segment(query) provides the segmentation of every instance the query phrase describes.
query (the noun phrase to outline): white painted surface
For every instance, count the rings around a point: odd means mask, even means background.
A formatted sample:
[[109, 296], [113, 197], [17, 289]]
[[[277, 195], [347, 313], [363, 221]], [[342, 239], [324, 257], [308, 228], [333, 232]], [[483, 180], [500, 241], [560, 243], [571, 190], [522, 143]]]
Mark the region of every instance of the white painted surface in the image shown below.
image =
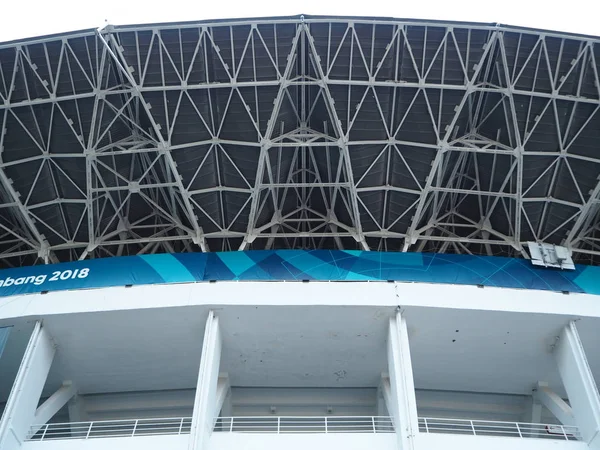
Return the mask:
[[529, 438], [499, 437], [441, 434], [430, 434], [420, 433], [415, 436], [415, 450], [447, 450], [451, 449], [470, 450], [540, 450], [588, 450], [586, 443], [578, 441], [567, 441]]
[[[214, 433], [209, 442], [208, 450], [308, 450], [329, 450], [333, 449], [354, 450], [376, 449], [381, 450], [396, 450], [395, 434], [364, 434], [360, 433], [342, 434], [258, 434]], [[415, 435], [415, 450], [446, 450], [450, 449], [473, 450], [588, 450], [587, 445], [582, 442], [539, 439], [528, 439], [455, 435], [445, 434], [421, 434]], [[107, 438], [84, 440], [63, 440], [23, 443], [22, 450], [183, 450], [187, 448], [188, 436], [152, 436], [148, 437]]]
[[34, 329], [26, 350], [14, 384], [7, 402], [5, 410], [0, 420], [0, 450], [16, 450], [20, 448], [20, 443], [24, 440], [35, 417], [36, 409], [54, 357], [56, 349], [47, 330], [38, 322]]
[[150, 436], [136, 437], [114, 438], [104, 438], [84, 440], [80, 439], [68, 440], [32, 441], [24, 442], [20, 450], [187, 450], [189, 435], [182, 435], [180, 436]]
[[[82, 394], [187, 389], [196, 387], [199, 354], [207, 311], [214, 308], [221, 319], [223, 335], [222, 371], [229, 373], [232, 386], [256, 387], [339, 388], [376, 388], [382, 372], [387, 370], [385, 345], [388, 322], [400, 302], [407, 322], [416, 389], [505, 393], [529, 395], [538, 380], [548, 381], [552, 389], [563, 396], [560, 378], [550, 347], [564, 325], [577, 316], [576, 311], [587, 311], [588, 316], [579, 319], [578, 326], [593, 374], [600, 377], [600, 296], [563, 295], [558, 293], [441, 285], [376, 283], [230, 283], [149, 286], [55, 293], [0, 299], [0, 316], [10, 310], [28, 313], [28, 317], [0, 319], [0, 325], [22, 324], [33, 317], [43, 319], [59, 347], [46, 389], [48, 396], [65, 380], [74, 380]], [[10, 341], [1, 363], [19, 365], [20, 357], [11, 360]], [[0, 402], [6, 389], [0, 380]], [[538, 313], [525, 311], [537, 303]]]
[[572, 320], [563, 330], [554, 352], [559, 369], [575, 418], [575, 422], [579, 427], [583, 440], [589, 444], [590, 449], [600, 450], [600, 396], [579, 337], [576, 324]]
[[402, 450], [409, 450], [414, 448], [412, 436], [418, 431], [418, 423], [417, 408], [414, 383], [406, 321], [401, 313], [397, 312], [395, 316], [390, 320], [387, 347], [387, 360], [389, 372], [390, 390], [390, 395], [385, 395], [388, 400], [388, 410], [392, 411], [398, 444], [398, 448]]
[[153, 285], [55, 292], [0, 298], [0, 319], [71, 313], [156, 308], [197, 305], [323, 305], [418, 306], [496, 311], [566, 314], [584, 317], [600, 317], [600, 296], [584, 294], [565, 294], [548, 291], [524, 290], [497, 288], [479, 288], [475, 286], [415, 283], [353, 282], [315, 282], [309, 283], [287, 282], [218, 282], [185, 284]]
[[[321, 416], [328, 415], [328, 407], [332, 410], [330, 414], [336, 416], [370, 416], [374, 414], [385, 416], [389, 415], [386, 408], [376, 413], [376, 404], [377, 392], [375, 388], [343, 388], [339, 389], [291, 388], [232, 388], [232, 411], [222, 416], [271, 416], [271, 406], [276, 407], [276, 414], [283, 416]], [[528, 407], [532, 400], [530, 396], [489, 394], [442, 391], [425, 391], [417, 390], [416, 394], [419, 417], [470, 419], [513, 422], [558, 423], [547, 409], [543, 407], [541, 419], [532, 420]], [[194, 394], [193, 388], [188, 390], [140, 392], [78, 396], [78, 401], [83, 407], [84, 421], [91, 420], [95, 421], [139, 418], [192, 417]], [[64, 411], [54, 420], [58, 422], [68, 422], [72, 420]]]
[[[376, 388], [387, 364], [385, 345], [389, 320], [395, 313], [396, 306], [316, 306], [221, 305], [212, 307], [219, 315], [223, 337], [222, 372], [228, 372], [233, 387], [365, 387]], [[75, 381], [82, 394], [183, 389], [195, 388], [198, 371], [198, 356], [209, 305], [113, 311], [44, 316], [44, 323], [60, 348], [45, 392], [50, 396], [65, 379]], [[551, 388], [561, 395], [562, 383], [550, 348], [556, 337], [573, 316], [551, 314], [403, 306], [408, 328], [415, 385], [417, 389], [505, 393], [529, 395], [538, 380], [548, 381]], [[578, 325], [592, 371], [598, 377], [600, 373], [600, 319], [588, 317], [579, 320]], [[20, 358], [11, 362], [4, 355], [2, 363], [19, 364]]]
[[73, 383], [67, 382], [39, 406], [35, 412], [35, 416], [32, 423], [37, 427], [33, 428], [30, 428], [29, 432], [33, 433], [38, 431], [41, 425], [45, 424], [57, 414], [77, 392], [76, 386]]
[[353, 450], [396, 450], [396, 439], [394, 433], [380, 434], [346, 433], [328, 434], [271, 434], [227, 433], [213, 433], [210, 440], [208, 450], [299, 450], [330, 450], [334, 449]]
[[206, 450], [208, 446], [208, 441], [214, 427], [214, 421], [217, 398], [217, 389], [222, 346], [222, 341], [218, 317], [210, 310], [206, 323], [196, 389], [188, 450]]

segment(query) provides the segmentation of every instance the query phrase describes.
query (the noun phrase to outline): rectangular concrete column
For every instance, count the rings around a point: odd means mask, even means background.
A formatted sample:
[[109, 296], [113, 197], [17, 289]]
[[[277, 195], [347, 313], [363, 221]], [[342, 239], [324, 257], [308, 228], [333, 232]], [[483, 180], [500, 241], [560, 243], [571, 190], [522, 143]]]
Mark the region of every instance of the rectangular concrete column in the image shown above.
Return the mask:
[[28, 435], [30, 427], [34, 422], [37, 408], [55, 353], [55, 346], [49, 335], [39, 322], [37, 322], [31, 336], [6, 405], [4, 413], [0, 422], [0, 450], [15, 450], [20, 448], [23, 441]]
[[2, 354], [5, 346], [8, 340], [12, 327], [0, 327], [0, 359], [2, 356]]
[[418, 421], [415, 392], [412, 367], [406, 321], [399, 311], [390, 321], [387, 351], [391, 397], [387, 406], [395, 426], [399, 450], [408, 450], [414, 448], [414, 437], [418, 430]]
[[582, 438], [589, 445], [590, 449], [600, 450], [600, 395], [591, 371], [574, 321], [572, 321], [563, 329], [558, 342], [554, 349], [554, 354], [558, 367], [576, 423], [579, 428]]
[[214, 312], [210, 310], [206, 323], [195, 397], [188, 450], [205, 450], [215, 423], [215, 411], [217, 407], [217, 390], [222, 342], [219, 327], [219, 321]]
[[[542, 410], [543, 406], [535, 395], [533, 395], [527, 399], [526, 408], [521, 421], [522, 422], [530, 424], [542, 424]], [[539, 429], [522, 432], [523, 436], [535, 437], [539, 436]]]

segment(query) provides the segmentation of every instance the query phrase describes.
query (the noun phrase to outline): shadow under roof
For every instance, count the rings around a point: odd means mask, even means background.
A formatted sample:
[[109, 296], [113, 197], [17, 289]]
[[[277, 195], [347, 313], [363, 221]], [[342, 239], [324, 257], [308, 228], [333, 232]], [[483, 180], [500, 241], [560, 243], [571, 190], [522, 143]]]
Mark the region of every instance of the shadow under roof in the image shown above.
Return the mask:
[[329, 248], [443, 252], [523, 256], [527, 240], [569, 246], [578, 262], [597, 265], [599, 253], [600, 157], [600, 43], [599, 38], [489, 24], [371, 18], [295, 16], [287, 17], [108, 27], [0, 44], [0, 256], [5, 267], [138, 253], [290, 248]]

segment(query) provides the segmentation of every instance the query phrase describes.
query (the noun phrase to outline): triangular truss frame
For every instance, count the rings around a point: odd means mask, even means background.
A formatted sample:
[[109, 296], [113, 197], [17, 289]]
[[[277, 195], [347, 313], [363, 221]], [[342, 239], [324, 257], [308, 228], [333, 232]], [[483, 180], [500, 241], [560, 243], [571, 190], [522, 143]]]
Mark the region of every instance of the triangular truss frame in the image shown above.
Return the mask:
[[299, 16], [288, 18], [113, 27], [0, 45], [0, 256], [7, 266], [156, 252], [211, 251], [286, 248], [324, 248], [526, 256], [526, 241], [558, 243], [572, 250], [576, 261], [596, 263], [600, 254], [600, 81], [600, 43], [599, 39], [497, 26]]

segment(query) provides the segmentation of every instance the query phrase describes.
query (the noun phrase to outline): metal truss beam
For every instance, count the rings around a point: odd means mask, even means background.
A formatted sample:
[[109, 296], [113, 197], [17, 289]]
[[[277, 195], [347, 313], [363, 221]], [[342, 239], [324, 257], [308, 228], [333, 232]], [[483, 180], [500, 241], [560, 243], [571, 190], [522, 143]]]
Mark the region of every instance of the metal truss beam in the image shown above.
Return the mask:
[[[286, 91], [292, 70], [297, 62], [296, 53], [302, 34], [302, 28], [298, 26], [293, 40], [290, 52], [287, 56], [287, 63], [281, 79], [278, 83], [279, 85], [277, 95], [274, 101], [273, 107], [264, 136], [260, 140], [260, 153], [255, 178], [255, 184], [251, 194], [251, 202], [249, 214], [247, 232], [238, 250], [245, 250], [248, 244], [252, 242], [255, 238], [255, 232], [257, 216], [261, 197], [264, 173], [267, 160], [267, 154], [272, 145], [273, 133], [276, 127], [282, 104], [286, 95]], [[276, 201], [276, 195], [271, 191], [272, 200]]]
[[155, 120], [148, 104], [144, 98], [138, 84], [128, 71], [123, 65], [122, 61], [125, 61], [120, 46], [116, 41], [113, 34], [109, 35], [109, 39], [112, 46], [106, 40], [100, 31], [98, 37], [100, 41], [107, 49], [109, 54], [113, 59], [117, 68], [126, 79], [133, 89], [133, 95], [140, 99], [140, 104], [150, 120], [153, 130], [158, 140], [157, 146], [160, 154], [164, 156], [174, 177], [174, 181], [179, 191], [189, 219], [193, 226], [195, 234], [191, 239], [204, 251], [209, 251], [200, 226], [190, 200], [190, 196], [182, 182], [182, 178], [178, 171], [177, 166], [170, 151], [170, 142], [166, 141], [160, 128]]
[[349, 248], [521, 255], [524, 242], [534, 240], [567, 245], [579, 261], [596, 263], [600, 254], [600, 231], [595, 223], [600, 209], [600, 182], [589, 175], [600, 166], [590, 132], [600, 125], [599, 41], [593, 38], [504, 27], [372, 19], [292, 17], [286, 18], [121, 27], [1, 44], [0, 87], [0, 210], [0, 255], [8, 266], [150, 252], [222, 249], [277, 248]]

